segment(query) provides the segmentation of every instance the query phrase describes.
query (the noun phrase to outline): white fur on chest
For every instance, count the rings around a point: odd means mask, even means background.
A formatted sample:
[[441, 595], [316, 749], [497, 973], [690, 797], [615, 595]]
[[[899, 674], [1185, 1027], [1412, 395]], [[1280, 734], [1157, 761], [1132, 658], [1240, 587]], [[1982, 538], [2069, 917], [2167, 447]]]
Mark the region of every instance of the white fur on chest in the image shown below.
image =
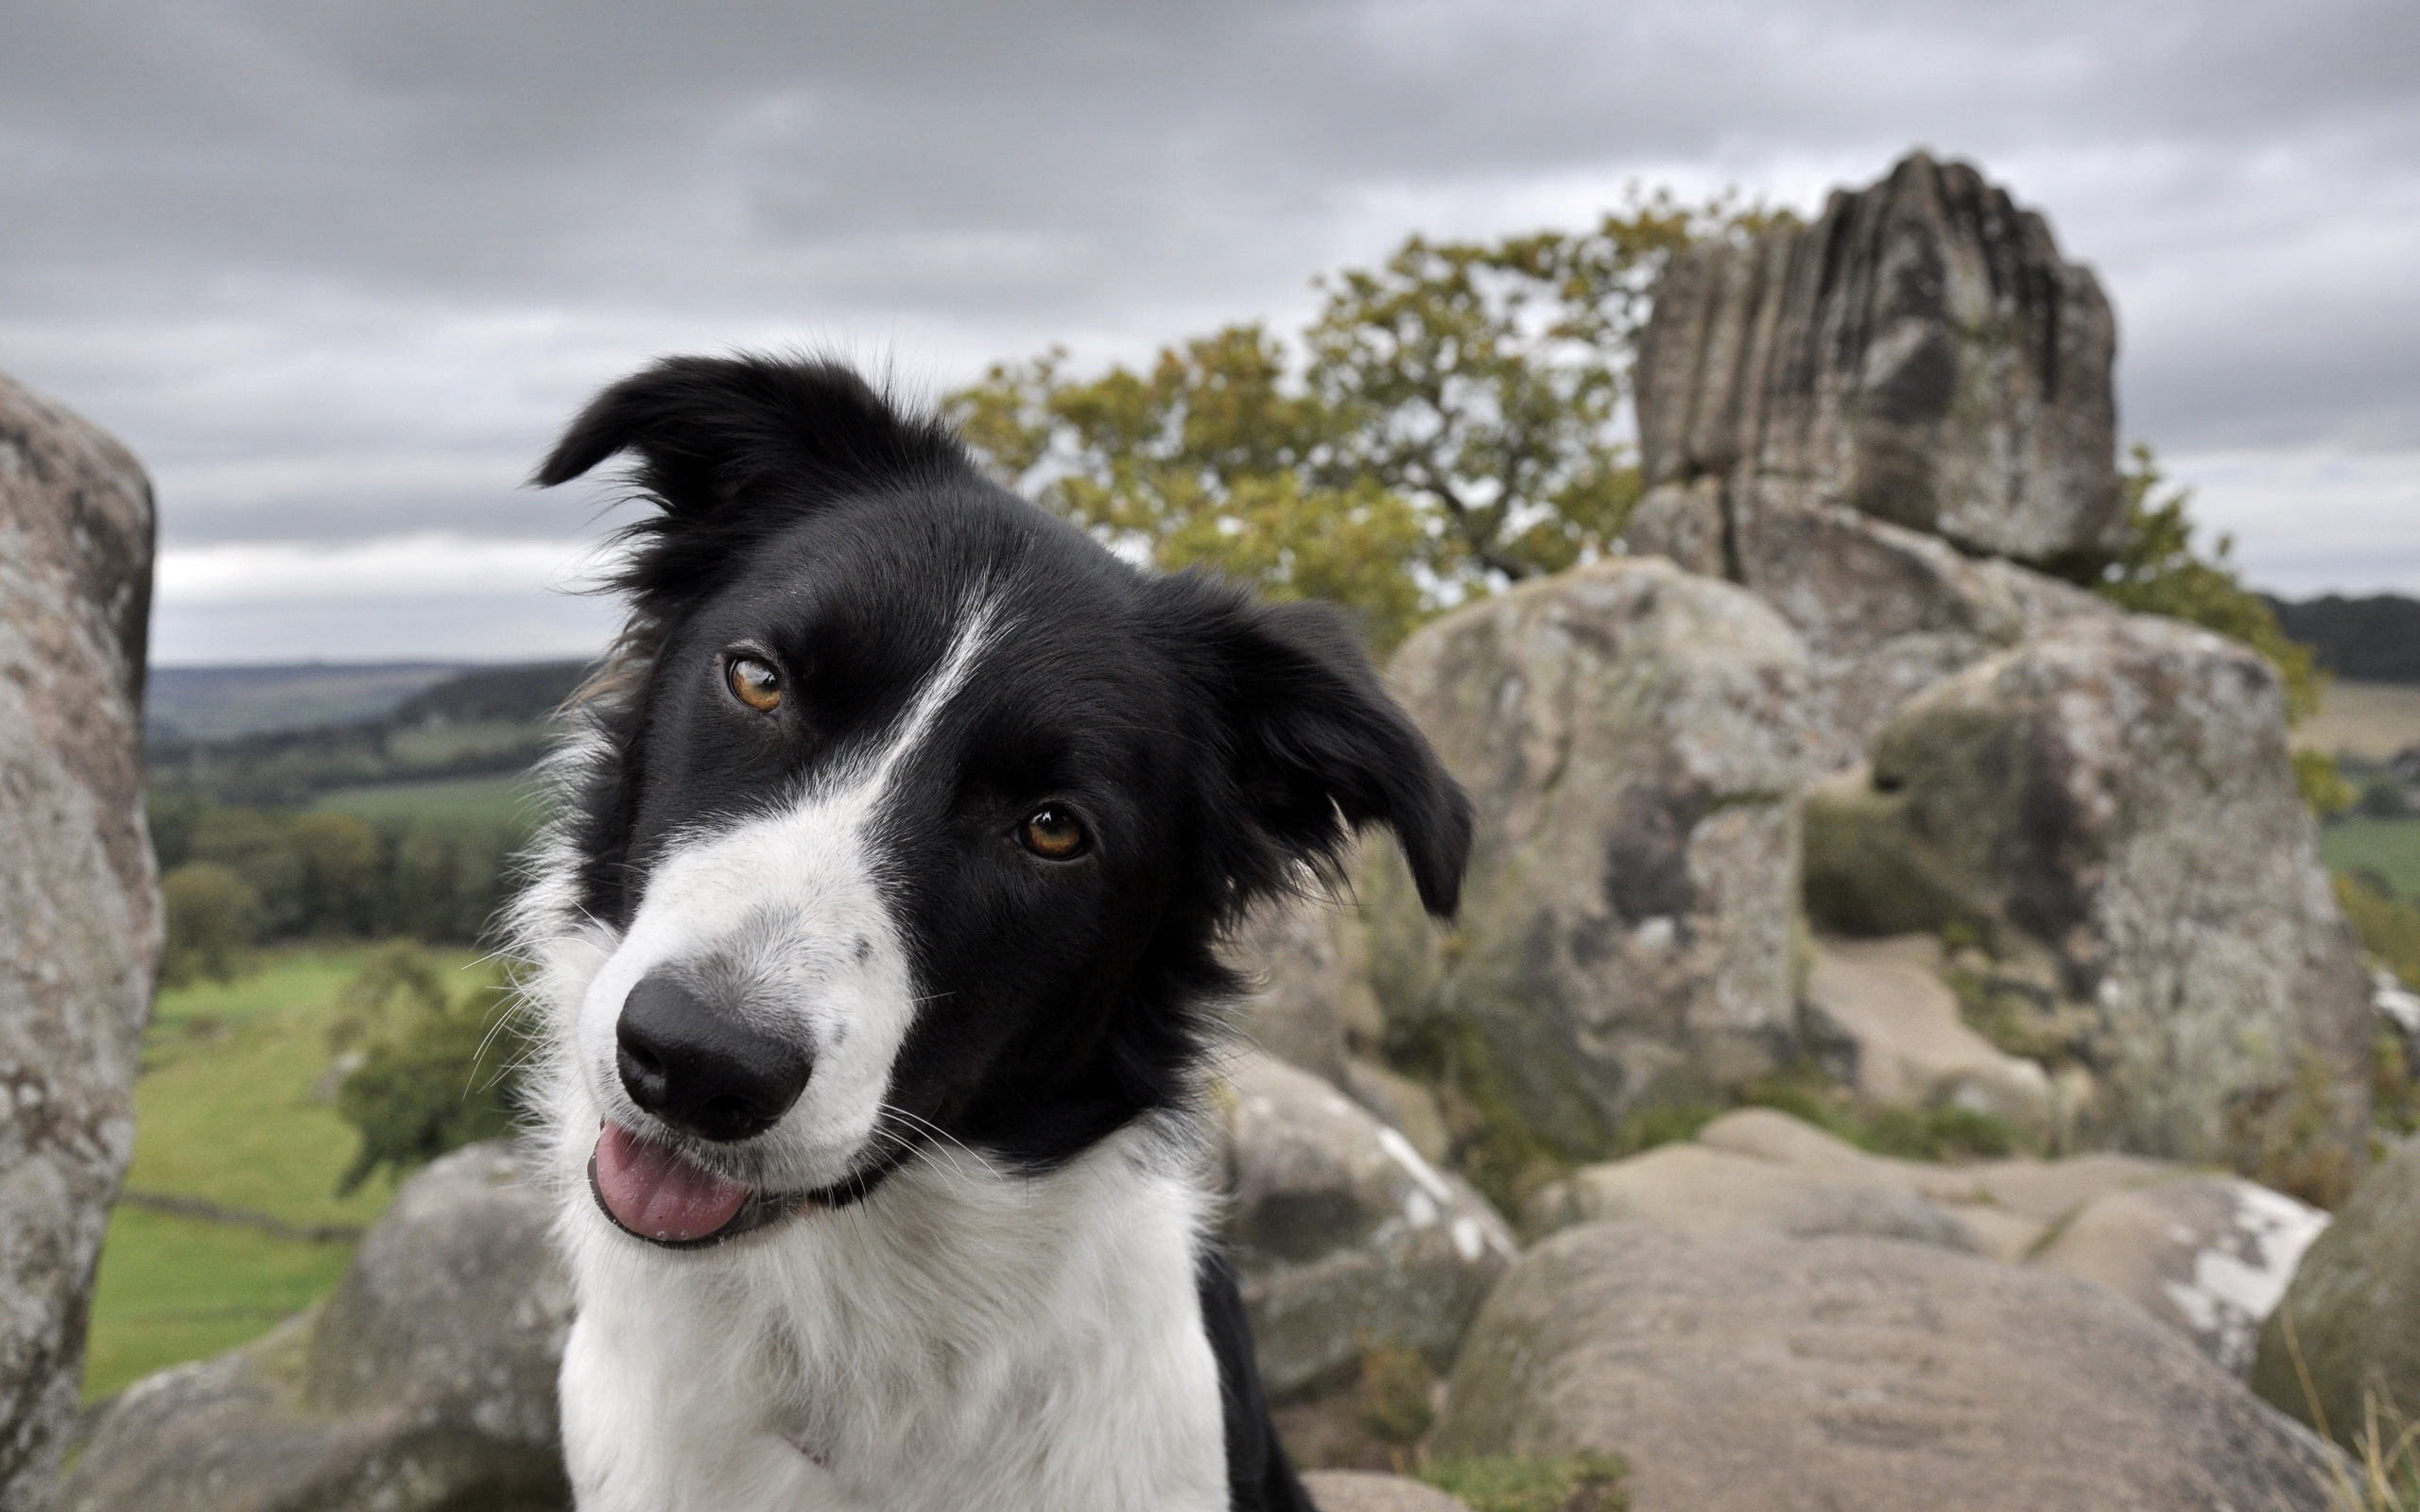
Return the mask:
[[1208, 1512], [1227, 1506], [1220, 1385], [1195, 1290], [1201, 1189], [1170, 1133], [1143, 1125], [1108, 1139], [1064, 1170], [1035, 1180], [1000, 1177], [962, 1152], [941, 1153], [903, 1170], [867, 1201], [848, 1209], [811, 1212], [760, 1235], [698, 1253], [653, 1251], [611, 1229], [573, 1186], [563, 1222], [580, 1305], [562, 1376], [566, 1452], [582, 1512], [784, 1512], [841, 1508], [870, 1512]]

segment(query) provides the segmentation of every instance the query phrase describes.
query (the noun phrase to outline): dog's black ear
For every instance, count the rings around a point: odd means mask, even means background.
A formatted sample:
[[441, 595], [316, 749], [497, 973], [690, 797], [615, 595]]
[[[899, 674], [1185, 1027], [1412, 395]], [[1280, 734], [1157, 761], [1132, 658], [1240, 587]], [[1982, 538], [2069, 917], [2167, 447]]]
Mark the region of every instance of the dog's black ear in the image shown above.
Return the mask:
[[667, 593], [716, 566], [724, 556], [819, 506], [849, 494], [963, 472], [971, 466], [946, 425], [936, 417], [904, 414], [851, 369], [835, 362], [741, 356], [667, 358], [606, 388], [579, 415], [532, 478], [549, 488], [581, 475], [620, 452], [636, 454], [631, 480], [661, 507], [662, 515], [630, 527], [639, 545], [623, 585], [645, 595]]
[[1236, 731], [1234, 752], [1243, 798], [1259, 828], [1290, 858], [1326, 867], [1336, 862], [1352, 831], [1382, 823], [1399, 839], [1425, 907], [1438, 918], [1451, 917], [1458, 903], [1473, 827], [1471, 802], [1406, 713], [1388, 694], [1348, 618], [1331, 604], [1309, 602], [1235, 605], [1221, 649], [1227, 685], [1221, 701]]

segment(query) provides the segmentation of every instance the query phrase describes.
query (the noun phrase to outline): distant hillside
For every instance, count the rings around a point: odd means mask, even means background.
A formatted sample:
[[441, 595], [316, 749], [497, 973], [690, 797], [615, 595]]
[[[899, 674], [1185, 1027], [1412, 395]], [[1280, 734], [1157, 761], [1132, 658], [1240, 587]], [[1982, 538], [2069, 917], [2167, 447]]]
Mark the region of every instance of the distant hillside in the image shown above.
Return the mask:
[[310, 664], [185, 667], [155, 666], [150, 670], [145, 713], [148, 731], [157, 737], [213, 740], [274, 730], [291, 730], [356, 722], [385, 714], [410, 697], [462, 672], [459, 663]]
[[286, 807], [305, 805], [325, 792], [386, 783], [511, 774], [525, 769], [542, 753], [549, 734], [545, 719], [586, 674], [587, 662], [566, 662], [501, 668], [442, 669], [442, 679], [410, 690], [371, 717], [286, 729], [257, 728], [223, 738], [197, 740], [155, 729], [146, 747], [150, 782], [156, 791], [246, 806]]
[[2344, 679], [2366, 682], [2420, 683], [2420, 599], [2389, 593], [2351, 599], [2333, 594], [2302, 602], [2270, 600], [2288, 637], [2312, 646], [2320, 664]]

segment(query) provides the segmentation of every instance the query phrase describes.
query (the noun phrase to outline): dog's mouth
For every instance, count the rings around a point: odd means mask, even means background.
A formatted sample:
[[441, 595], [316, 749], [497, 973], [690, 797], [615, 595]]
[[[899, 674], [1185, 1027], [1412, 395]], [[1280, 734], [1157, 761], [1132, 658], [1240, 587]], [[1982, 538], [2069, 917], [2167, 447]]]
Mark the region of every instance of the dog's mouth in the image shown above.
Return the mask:
[[717, 1174], [672, 1148], [648, 1143], [616, 1124], [607, 1123], [601, 1132], [587, 1168], [592, 1194], [600, 1210], [625, 1233], [666, 1248], [691, 1248], [716, 1245], [766, 1227], [791, 1214], [812, 1198], [806, 1195], [765, 1194]]

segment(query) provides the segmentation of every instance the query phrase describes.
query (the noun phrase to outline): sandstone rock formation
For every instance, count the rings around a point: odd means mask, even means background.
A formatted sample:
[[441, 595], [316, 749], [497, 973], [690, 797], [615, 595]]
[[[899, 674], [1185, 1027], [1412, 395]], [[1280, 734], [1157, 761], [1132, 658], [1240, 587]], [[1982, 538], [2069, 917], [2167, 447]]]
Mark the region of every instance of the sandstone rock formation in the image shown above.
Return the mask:
[[473, 1506], [539, 1510], [570, 1505], [560, 1460], [555, 1383], [573, 1303], [550, 1243], [550, 1202], [523, 1182], [510, 1146], [483, 1143], [454, 1152], [411, 1179], [364, 1242], [337, 1293], [325, 1303], [247, 1348], [146, 1379], [106, 1408], [70, 1478], [62, 1504], [76, 1512], [426, 1512]]
[[158, 883], [142, 811], [140, 735], [154, 528], [150, 489], [137, 462], [116, 442], [69, 412], [0, 376], [0, 1096], [11, 1108], [0, 1121], [0, 1510], [49, 1506], [65, 1432], [78, 1405], [91, 1284], [112, 1202], [133, 1145], [132, 1086], [163, 936]]
[[1984, 1245], [1965, 1223], [1900, 1182], [1867, 1170], [1821, 1173], [1695, 1143], [1675, 1143], [1627, 1160], [1592, 1165], [1540, 1191], [1524, 1206], [1524, 1226], [1540, 1234], [1599, 1221], [1638, 1220], [1689, 1232], [1719, 1233], [1754, 1229], [1798, 1237], [1854, 1235], [1897, 1239], [1979, 1253]]
[[1242, 1281], [1266, 1389], [1280, 1398], [1347, 1371], [1371, 1348], [1390, 1345], [1420, 1350], [1440, 1371], [1449, 1366], [1469, 1320], [1515, 1251], [1504, 1220], [1460, 1177], [1433, 1168], [1404, 1137], [1309, 1073], [1256, 1053], [1240, 1056], [1228, 1067], [1219, 1098], [1226, 1127], [1224, 1181], [1231, 1194], [1225, 1229]]
[[2190, 1339], [2209, 1357], [2238, 1377], [2249, 1374], [2261, 1324], [2275, 1311], [2308, 1247], [2329, 1224], [2325, 1213], [2251, 1182], [2221, 1177], [2181, 1174], [2169, 1179], [2104, 1194], [2073, 1212], [2030, 1262], [2041, 1268], [2100, 1282], [2119, 1292]]
[[2317, 855], [2314, 827], [2292, 775], [2277, 674], [2249, 648], [2172, 621], [2132, 616], [2075, 622], [1967, 670], [1910, 703], [1880, 735], [1869, 778], [1854, 791], [1825, 790], [1810, 799], [1806, 866], [1809, 901], [1903, 928], [1966, 927], [2004, 956], [2047, 952], [2063, 996], [2089, 1010], [2098, 1088], [2087, 1131], [2124, 1148], [2325, 1184], [2327, 1161], [2351, 1158], [2364, 1127], [2371, 989]]
[[2420, 1409], [2420, 1142], [2409, 1141], [2364, 1177], [2325, 1233], [2309, 1246], [2280, 1305], [2260, 1335], [2252, 1383], [2265, 1399], [2306, 1421], [2324, 1426], [2341, 1441], [2352, 1445], [2364, 1426], [2368, 1401], [2377, 1401], [2388, 1439]]
[[1478, 804], [1478, 829], [1457, 928], [1443, 936], [1424, 916], [1391, 851], [1356, 873], [1368, 927], [1371, 979], [1392, 1035], [1427, 1045], [1490, 1111], [1568, 1159], [1603, 1154], [1628, 1114], [1655, 1103], [1703, 1096], [1765, 1073], [1795, 1051], [1791, 943], [1806, 675], [1804, 649], [1780, 618], [1747, 593], [1656, 560], [1617, 559], [1522, 586], [1429, 625], [1397, 653], [1391, 682]]
[[1630, 547], [1745, 584], [1769, 599], [1808, 638], [1821, 695], [1818, 722], [1825, 765], [1852, 759], [1894, 706], [1930, 681], [2067, 615], [2100, 612], [2091, 596], [1996, 558], [2035, 562], [2093, 560], [2118, 545], [2124, 516], [2115, 466], [2114, 318], [2090, 270], [2063, 261], [2046, 224], [1965, 165], [1914, 154], [1871, 189], [1835, 195], [1815, 225], [1772, 231], [1744, 246], [1713, 243], [1680, 257], [1664, 279], [1634, 371], [1647, 494], [1629, 531]]
[[1636, 1222], [1573, 1228], [1530, 1250], [1488, 1301], [1459, 1361], [1432, 1450], [1446, 1454], [1610, 1452], [1628, 1460], [1635, 1512], [1697, 1512], [1709, 1507], [1877, 1512], [2036, 1512], [2045, 1507], [2123, 1507], [2154, 1512], [2327, 1507], [2335, 1452], [2131, 1304], [2091, 1283], [1922, 1246], [1868, 1238], [1791, 1239], [1763, 1233], [1691, 1234]]
[[1374, 1472], [1344, 1470], [1309, 1471], [1302, 1478], [1319, 1512], [1470, 1512], [1463, 1502], [1418, 1482]]
[[1959, 1106], [1994, 1115], [2040, 1142], [2047, 1142], [2060, 1125], [2050, 1079], [2039, 1062], [2003, 1053], [1962, 1021], [1958, 1000], [1942, 979], [1937, 936], [1914, 936], [1876, 940], [1818, 940], [1805, 992], [1809, 1040], [1820, 1056], [1834, 1061], [1843, 1082], [1874, 1103], [1918, 1108]]

